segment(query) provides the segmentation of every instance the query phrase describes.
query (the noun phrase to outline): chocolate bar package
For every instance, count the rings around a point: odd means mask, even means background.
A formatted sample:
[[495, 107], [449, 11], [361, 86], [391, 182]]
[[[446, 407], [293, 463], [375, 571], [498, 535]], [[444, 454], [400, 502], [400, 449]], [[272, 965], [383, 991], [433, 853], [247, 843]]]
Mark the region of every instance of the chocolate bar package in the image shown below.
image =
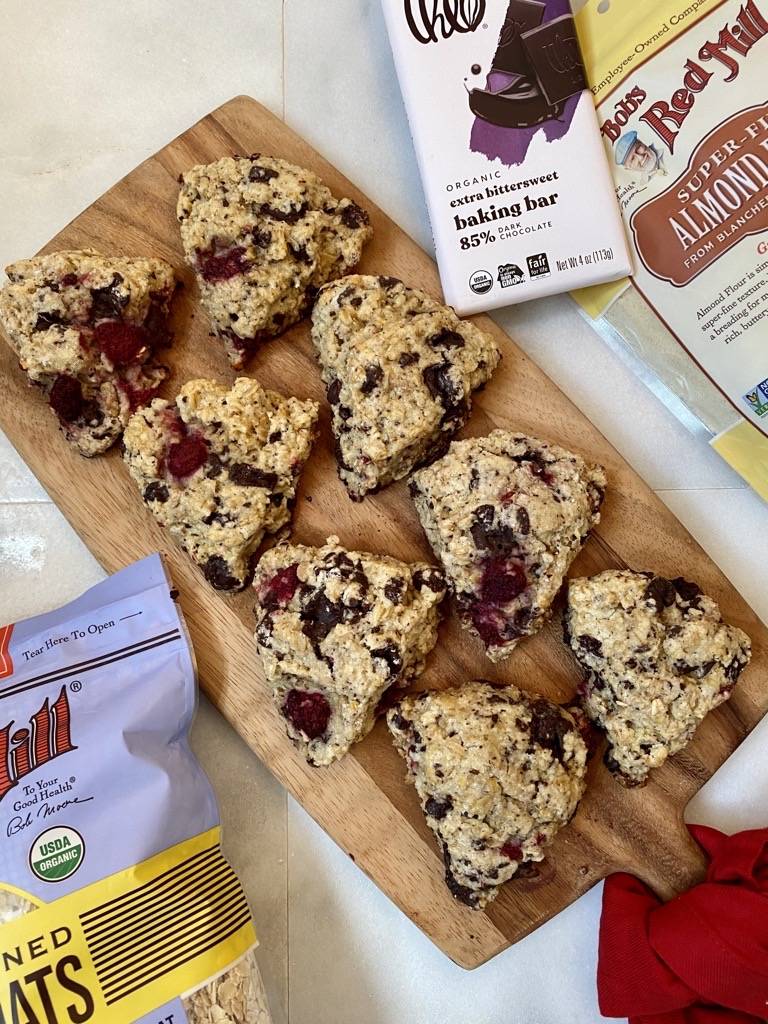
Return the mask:
[[602, 334], [688, 427], [707, 436], [715, 449], [768, 501], [768, 75], [768, 0], [657, 0], [642, 4], [632, 0], [589, 0], [577, 16], [580, 41], [633, 257], [632, 280], [582, 291], [576, 297]]
[[426, 194], [445, 300], [463, 315], [626, 277], [630, 269], [628, 250], [568, 0], [383, 0], [385, 17]]

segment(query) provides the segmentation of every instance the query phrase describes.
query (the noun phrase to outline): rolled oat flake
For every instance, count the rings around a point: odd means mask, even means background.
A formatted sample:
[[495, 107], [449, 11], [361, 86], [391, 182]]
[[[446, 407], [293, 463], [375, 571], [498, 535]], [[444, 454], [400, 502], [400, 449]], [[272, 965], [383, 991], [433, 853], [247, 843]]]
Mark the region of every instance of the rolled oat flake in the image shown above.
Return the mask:
[[0, 1024], [269, 1024], [270, 1017], [254, 953], [256, 938], [248, 905], [238, 880], [222, 853], [220, 820], [213, 792], [187, 741], [197, 701], [194, 657], [182, 616], [170, 595], [169, 581], [159, 555], [153, 555], [117, 573], [61, 609], [0, 628], [0, 970]]

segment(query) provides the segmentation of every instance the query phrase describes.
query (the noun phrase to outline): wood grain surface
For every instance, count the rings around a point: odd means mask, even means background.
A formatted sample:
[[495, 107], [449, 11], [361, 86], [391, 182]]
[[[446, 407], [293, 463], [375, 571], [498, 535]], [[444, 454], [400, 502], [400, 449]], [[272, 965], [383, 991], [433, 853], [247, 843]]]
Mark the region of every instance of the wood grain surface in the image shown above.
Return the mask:
[[[165, 553], [192, 633], [204, 691], [271, 770], [365, 873], [454, 961], [467, 968], [478, 966], [559, 912], [607, 874], [619, 869], [634, 872], [667, 898], [699, 878], [704, 862], [681, 822], [685, 805], [768, 710], [768, 634], [765, 627], [678, 521], [574, 405], [487, 317], [475, 321], [498, 338], [503, 355], [501, 367], [476, 402], [466, 436], [504, 427], [529, 432], [567, 446], [605, 465], [610, 482], [601, 523], [572, 569], [575, 575], [628, 566], [694, 579], [720, 602], [725, 618], [752, 635], [755, 656], [728, 703], [706, 718], [689, 747], [654, 774], [645, 789], [625, 790], [613, 781], [597, 756], [591, 764], [588, 791], [572, 824], [560, 833], [537, 877], [512, 881], [483, 913], [456, 904], [443, 883], [442, 860], [382, 722], [341, 762], [328, 769], [310, 769], [293, 748], [270, 701], [252, 639], [254, 599], [247, 593], [231, 598], [212, 591], [193, 564], [154, 522], [116, 451], [98, 460], [85, 461], [66, 444], [38, 391], [29, 387], [5, 344], [1, 347], [0, 425], [102, 566], [110, 573], [156, 549]], [[417, 245], [302, 139], [252, 99], [239, 96], [213, 112], [128, 175], [51, 240], [44, 251], [91, 246], [107, 254], [162, 256], [173, 264], [185, 284], [174, 305], [175, 342], [167, 357], [174, 370], [164, 392], [171, 396], [183, 381], [200, 375], [233, 380], [220, 343], [210, 337], [192, 274], [183, 262], [175, 210], [178, 174], [192, 165], [235, 153], [265, 152], [315, 170], [337, 195], [349, 195], [370, 211], [375, 233], [360, 270], [393, 275], [440, 296], [435, 264]], [[301, 482], [293, 533], [300, 542], [319, 543], [336, 533], [345, 545], [408, 559], [432, 557], [402, 482], [358, 504], [351, 503], [335, 474], [327, 408], [306, 322], [261, 347], [246, 371], [270, 388], [322, 401], [321, 432]], [[450, 615], [441, 627], [440, 640], [419, 685], [444, 686], [479, 677], [510, 682], [562, 702], [572, 697], [580, 672], [562, 642], [558, 613], [539, 636], [525, 641], [506, 664], [494, 667]], [[243, 815], [259, 794], [243, 778]]]

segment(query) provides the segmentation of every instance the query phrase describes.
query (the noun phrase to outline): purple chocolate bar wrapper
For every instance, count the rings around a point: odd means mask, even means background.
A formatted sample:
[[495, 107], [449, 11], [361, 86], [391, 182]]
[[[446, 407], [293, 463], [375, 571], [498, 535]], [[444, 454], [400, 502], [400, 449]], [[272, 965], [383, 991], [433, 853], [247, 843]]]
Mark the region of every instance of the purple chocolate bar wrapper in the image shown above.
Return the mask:
[[[508, 128], [495, 125], [480, 118], [475, 118], [470, 139], [470, 149], [493, 160], [498, 159], [508, 166], [516, 166], [523, 163], [534, 138], [539, 131], [543, 131], [548, 143], [562, 138], [568, 133], [580, 97], [576, 95], [567, 99], [561, 119], [548, 121], [526, 128]], [[546, 23], [571, 12], [569, 0], [547, 0], [542, 23]], [[487, 77], [486, 88], [497, 92], [513, 79], [498, 72], [491, 72]]]

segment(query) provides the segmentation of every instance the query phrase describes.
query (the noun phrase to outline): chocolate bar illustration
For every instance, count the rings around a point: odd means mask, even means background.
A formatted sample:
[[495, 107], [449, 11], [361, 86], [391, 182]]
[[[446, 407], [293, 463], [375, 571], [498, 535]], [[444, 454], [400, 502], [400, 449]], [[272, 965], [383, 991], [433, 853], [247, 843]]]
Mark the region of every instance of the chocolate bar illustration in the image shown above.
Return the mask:
[[563, 102], [571, 96], [582, 91], [588, 87], [573, 16], [566, 15], [522, 33], [520, 41], [540, 87], [548, 103], [553, 106]]
[[533, 72], [522, 42], [523, 34], [541, 26], [546, 4], [537, 0], [510, 0], [504, 23], [501, 30], [498, 46], [492, 62], [492, 67], [495, 71], [532, 77]]
[[492, 64], [492, 71], [512, 77], [500, 90], [472, 89], [469, 95], [470, 108], [476, 116], [499, 126], [517, 128], [531, 127], [562, 116], [566, 99], [587, 87], [573, 19], [569, 14], [542, 25], [546, 4], [535, 0], [510, 0]]

